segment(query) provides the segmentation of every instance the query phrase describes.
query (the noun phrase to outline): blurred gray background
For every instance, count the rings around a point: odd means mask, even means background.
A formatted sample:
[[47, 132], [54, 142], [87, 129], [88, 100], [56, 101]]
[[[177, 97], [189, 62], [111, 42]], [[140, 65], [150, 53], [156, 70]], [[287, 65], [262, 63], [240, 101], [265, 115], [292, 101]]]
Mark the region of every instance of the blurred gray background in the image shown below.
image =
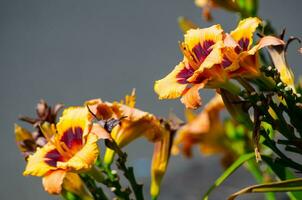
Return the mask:
[[[233, 14], [218, 9], [213, 12], [214, 22], [206, 23], [201, 18], [201, 10], [195, 6], [192, 0], [50, 0], [0, 0], [0, 116], [1, 128], [0, 151], [1, 155], [0, 168], [0, 200], [6, 200], [59, 199], [50, 196], [43, 191], [40, 178], [23, 177], [22, 174], [25, 164], [14, 142], [13, 125], [17, 120], [19, 114], [35, 115], [34, 108], [39, 99], [43, 98], [52, 104], [58, 102], [63, 102], [66, 106], [82, 104], [84, 100], [100, 97], [104, 100], [119, 100], [133, 88], [137, 88], [137, 107], [155, 114], [164, 116], [172, 110], [182, 117], [183, 106], [178, 100], [158, 101], [153, 89], [153, 82], [168, 73], [182, 57], [177, 44], [183, 37], [176, 22], [177, 17], [183, 15], [198, 23], [202, 27], [208, 26], [214, 23], [221, 23], [227, 32], [236, 26], [237, 17]], [[193, 159], [189, 160], [182, 157], [172, 157], [167, 174], [163, 182], [162, 194], [159, 199], [200, 199], [201, 195], [218, 176], [222, 171], [218, 156], [210, 157], [203, 157], [196, 151]], [[273, 21], [273, 25], [279, 30], [285, 26], [289, 35], [301, 36], [302, 0], [285, 1], [281, 0], [261, 0], [259, 16]], [[145, 194], [148, 196], [150, 162], [152, 154], [152, 145], [141, 139], [126, 148], [130, 158], [129, 162], [135, 167], [139, 180], [145, 184]], [[237, 172], [213, 194], [212, 199], [220, 199], [242, 187], [254, 183], [253, 178], [242, 169]], [[289, 63], [293, 66], [295, 72], [300, 73], [301, 56], [297, 53], [298, 45], [294, 44], [290, 49]], [[249, 195], [240, 199], [262, 199], [262, 195], [258, 196]], [[210, 93], [206, 93], [207, 100]]]

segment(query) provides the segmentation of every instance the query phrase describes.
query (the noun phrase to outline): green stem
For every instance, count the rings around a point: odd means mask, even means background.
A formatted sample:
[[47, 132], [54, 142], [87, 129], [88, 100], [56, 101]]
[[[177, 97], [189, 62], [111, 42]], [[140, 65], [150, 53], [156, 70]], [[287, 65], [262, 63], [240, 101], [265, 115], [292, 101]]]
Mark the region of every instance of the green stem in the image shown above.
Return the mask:
[[239, 96], [241, 93], [241, 88], [236, 84], [230, 81], [227, 81], [223, 83], [220, 87], [230, 92], [235, 95]]
[[86, 174], [81, 174], [81, 178], [82, 180], [85, 184], [90, 192], [93, 196], [95, 200], [107, 200], [109, 199], [104, 192], [102, 188], [97, 186], [95, 180], [93, 178]]
[[138, 200], [142, 200], [144, 199], [143, 192], [143, 186], [142, 184], [138, 184], [135, 178], [134, 172], [133, 171], [133, 167], [127, 167], [125, 163], [126, 162], [126, 158], [124, 157], [119, 157], [117, 161], [118, 164], [117, 165], [120, 170], [124, 172], [123, 173], [126, 178], [129, 182], [136, 198]]
[[118, 199], [123, 200], [130, 200], [130, 198], [129, 196], [131, 192], [129, 189], [130, 188], [123, 189], [121, 184], [120, 184], [118, 175], [111, 170], [110, 166], [106, 165], [102, 167], [103, 172], [107, 175], [107, 179], [102, 183], [105, 185], [109, 188], [110, 188], [112, 192], [116, 195]]
[[96, 167], [92, 167], [90, 171], [86, 173], [89, 175], [93, 177], [94, 179], [95, 180], [100, 183], [102, 183], [105, 179], [104, 175], [100, 172], [102, 171], [99, 171]]
[[133, 170], [133, 167], [127, 167], [126, 164], [127, 158], [127, 154], [123, 152], [122, 151], [119, 147], [114, 140], [112, 141], [107, 141], [111, 144], [108, 144], [113, 148], [114, 152], [118, 155], [117, 164], [118, 169], [119, 169], [124, 172], [123, 173], [125, 177], [128, 181], [130, 184], [135, 196], [137, 200], [142, 200], [144, 199], [143, 192], [143, 185], [137, 183]]

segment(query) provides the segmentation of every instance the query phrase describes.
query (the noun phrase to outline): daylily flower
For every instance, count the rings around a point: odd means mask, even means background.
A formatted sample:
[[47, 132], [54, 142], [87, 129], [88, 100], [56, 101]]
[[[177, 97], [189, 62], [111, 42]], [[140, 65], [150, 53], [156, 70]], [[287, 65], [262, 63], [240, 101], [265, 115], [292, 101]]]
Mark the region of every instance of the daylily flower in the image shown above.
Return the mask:
[[25, 175], [42, 176], [44, 189], [51, 194], [59, 194], [62, 189], [62, 185], [67, 174], [71, 172], [73, 173], [87, 171], [91, 169], [99, 154], [99, 150], [97, 144], [97, 140], [100, 138], [109, 138], [109, 134], [99, 133], [97, 132], [100, 130], [99, 125], [91, 123], [91, 115], [86, 107], [71, 107], [64, 110], [63, 114], [59, 121], [54, 128], [54, 126], [46, 128], [41, 127], [43, 133], [48, 142], [47, 144], [42, 147], [37, 149], [33, 155], [29, 156], [26, 168], [23, 174]]
[[181, 101], [185, 104], [187, 108], [198, 108], [201, 104], [201, 99], [198, 92], [201, 88], [209, 87], [210, 88], [227, 87], [227, 77], [222, 66], [220, 64], [223, 58], [221, 50], [223, 46], [223, 31], [219, 25], [214, 25], [214, 26], [202, 29], [192, 29], [186, 32], [184, 42], [180, 43], [180, 47], [184, 55], [184, 59], [177, 65], [171, 73], [162, 79], [155, 82], [154, 89], [159, 96], [160, 99], [173, 99], [182, 96]]
[[[120, 148], [125, 146], [134, 140], [141, 136], [145, 137], [149, 140], [153, 142], [158, 141], [162, 136], [163, 128], [160, 123], [159, 119], [158, 119], [153, 115], [147, 112], [134, 108], [135, 104], [135, 92], [133, 91], [131, 95], [127, 95], [124, 101], [111, 103], [109, 102], [104, 102], [98, 99], [91, 100], [85, 103], [89, 108], [99, 120], [119, 119], [123, 118], [119, 125], [115, 126], [112, 130], [111, 135], [112, 137]], [[114, 156], [115, 152], [107, 147], [104, 159], [104, 163], [108, 165], [112, 163]]]
[[220, 113], [224, 108], [224, 104], [220, 95], [216, 94], [216, 96], [206, 105], [201, 113], [197, 115], [190, 110], [186, 110], [186, 116], [188, 123], [181, 127], [178, 131], [175, 139], [173, 143], [173, 153], [178, 154], [180, 150], [185, 156], [190, 157], [192, 156], [192, 147], [195, 145], [199, 145], [201, 152], [206, 155], [215, 154], [223, 154], [223, 159], [224, 163], [227, 160], [231, 161], [233, 157], [233, 153], [228, 146], [228, 141], [224, 125], [220, 118]]
[[240, 21], [236, 29], [231, 32], [230, 34], [226, 34], [224, 40], [225, 47], [223, 49], [223, 60], [221, 64], [230, 77], [256, 77], [260, 76], [259, 64], [259, 60], [258, 51], [262, 48], [267, 46], [271, 46], [280, 45], [284, 43], [283, 41], [277, 38], [272, 36], [268, 36], [261, 38], [257, 45], [252, 46], [253, 42], [253, 35], [256, 29], [261, 22], [261, 20], [255, 17], [251, 17]]

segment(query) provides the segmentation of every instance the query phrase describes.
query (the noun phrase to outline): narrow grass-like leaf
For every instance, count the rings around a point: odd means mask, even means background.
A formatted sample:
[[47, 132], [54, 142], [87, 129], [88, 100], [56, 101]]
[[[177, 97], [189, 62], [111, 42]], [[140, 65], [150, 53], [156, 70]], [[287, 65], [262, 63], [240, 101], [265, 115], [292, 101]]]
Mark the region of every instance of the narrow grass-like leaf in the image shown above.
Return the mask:
[[214, 189], [220, 185], [233, 173], [243, 164], [247, 161], [255, 157], [255, 154], [253, 153], [248, 153], [250, 154], [245, 154], [241, 156], [227, 169], [224, 172], [215, 182], [208, 190], [205, 194], [202, 199], [204, 200], [208, 200], [208, 198], [210, 194]]
[[[286, 180], [296, 178], [294, 174], [288, 169], [282, 165], [281, 165], [273, 160], [273, 159], [268, 156], [262, 156], [263, 161], [268, 165], [273, 172], [274, 173], [278, 176], [278, 178], [282, 180]], [[291, 200], [298, 200], [302, 199], [302, 192], [288, 192], [287, 194]]]
[[294, 179], [282, 181], [270, 183], [255, 185], [247, 187], [235, 193], [228, 197], [228, 200], [233, 200], [237, 197], [244, 194], [251, 193], [255, 193], [274, 192], [281, 192], [298, 191], [302, 191], [302, 178], [297, 178], [295, 179]]

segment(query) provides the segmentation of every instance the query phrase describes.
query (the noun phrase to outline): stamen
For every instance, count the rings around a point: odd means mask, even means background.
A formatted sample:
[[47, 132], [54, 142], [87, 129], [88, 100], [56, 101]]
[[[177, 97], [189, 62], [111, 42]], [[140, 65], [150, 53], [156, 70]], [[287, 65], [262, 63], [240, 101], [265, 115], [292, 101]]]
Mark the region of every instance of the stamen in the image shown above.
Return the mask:
[[56, 146], [57, 151], [64, 157], [69, 157], [71, 156], [67, 153], [69, 152], [64, 151], [64, 149], [62, 149], [61, 143], [62, 142], [58, 141], [55, 146]]
[[64, 142], [60, 142], [60, 146], [62, 149], [68, 156], [72, 157], [72, 152], [71, 154], [70, 150]]
[[189, 50], [187, 45], [183, 43], [179, 43], [180, 50], [181, 50], [184, 55], [188, 60], [191, 67], [196, 70], [196, 68], [197, 70], [199, 66], [198, 64], [198, 60], [195, 54], [191, 53]]

